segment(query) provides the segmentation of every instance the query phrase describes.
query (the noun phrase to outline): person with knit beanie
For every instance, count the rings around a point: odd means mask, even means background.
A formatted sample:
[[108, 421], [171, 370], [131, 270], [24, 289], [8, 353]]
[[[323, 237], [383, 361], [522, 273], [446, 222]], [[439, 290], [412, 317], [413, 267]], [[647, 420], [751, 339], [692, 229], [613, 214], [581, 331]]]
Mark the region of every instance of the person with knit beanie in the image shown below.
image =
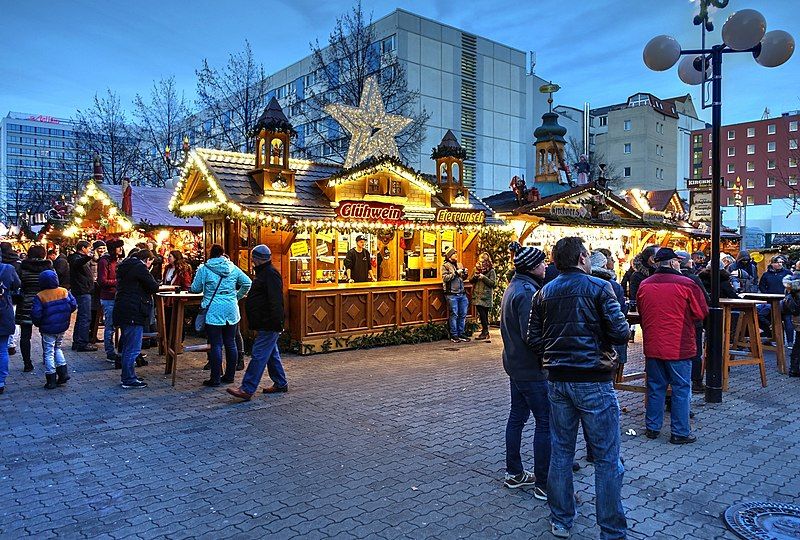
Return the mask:
[[469, 305], [469, 300], [465, 293], [464, 282], [467, 278], [468, 272], [458, 260], [456, 250], [450, 247], [445, 254], [445, 260], [442, 267], [442, 273], [443, 287], [449, 310], [448, 324], [451, 342], [455, 343], [471, 341], [465, 334], [465, 323]]
[[[541, 366], [541, 359], [527, 343], [528, 326], [533, 297], [542, 286], [545, 272], [545, 253], [535, 247], [522, 247], [517, 244], [510, 246], [514, 251], [513, 261], [515, 272], [503, 296], [501, 307], [501, 319], [500, 328], [503, 341], [503, 366], [510, 380], [511, 405], [505, 433], [506, 447], [506, 470], [504, 485], [509, 488], [533, 487], [533, 496], [540, 500], [547, 500], [547, 483], [551, 449], [550, 430], [550, 417], [546, 376]], [[521, 455], [521, 442], [524, 426], [532, 413], [535, 421], [533, 473], [524, 470]]]

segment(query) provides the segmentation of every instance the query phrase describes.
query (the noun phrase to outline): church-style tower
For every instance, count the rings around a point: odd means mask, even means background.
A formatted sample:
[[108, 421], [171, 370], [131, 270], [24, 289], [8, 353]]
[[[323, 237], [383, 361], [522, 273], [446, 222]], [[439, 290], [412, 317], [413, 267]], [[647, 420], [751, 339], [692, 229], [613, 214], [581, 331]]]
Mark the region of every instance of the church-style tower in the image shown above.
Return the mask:
[[568, 132], [566, 128], [558, 124], [558, 114], [551, 111], [542, 115], [543, 123], [534, 131], [536, 155], [535, 182], [559, 182], [559, 169], [566, 163], [564, 150], [566, 142], [563, 136]]
[[281, 192], [294, 193], [294, 172], [289, 166], [290, 141], [297, 133], [283, 112], [277, 100], [273, 96], [264, 112], [259, 118], [254, 128], [256, 136], [256, 144], [255, 169], [249, 173], [264, 192]]
[[448, 130], [439, 145], [433, 149], [431, 156], [436, 161], [436, 173], [437, 183], [442, 192], [442, 196], [446, 204], [466, 204], [469, 200], [469, 191], [463, 184], [463, 161], [466, 157], [466, 152], [461, 146], [452, 132]]

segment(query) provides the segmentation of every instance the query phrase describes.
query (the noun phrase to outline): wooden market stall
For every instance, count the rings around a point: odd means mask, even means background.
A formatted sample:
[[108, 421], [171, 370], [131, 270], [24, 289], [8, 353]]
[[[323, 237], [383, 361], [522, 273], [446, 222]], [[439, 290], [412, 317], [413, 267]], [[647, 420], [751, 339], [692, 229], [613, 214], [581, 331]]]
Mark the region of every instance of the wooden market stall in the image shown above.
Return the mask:
[[91, 180], [77, 200], [69, 222], [63, 232], [66, 238], [91, 240], [113, 238], [122, 238], [126, 244], [126, 251], [137, 243], [149, 240], [156, 242], [157, 251], [163, 256], [171, 249], [181, 250], [190, 260], [196, 259], [201, 255], [203, 222], [195, 217], [177, 217], [168, 210], [168, 204], [172, 196], [172, 190], [158, 187], [102, 184]]
[[[283, 276], [288, 329], [291, 339], [300, 343], [302, 352], [347, 348], [354, 338], [390, 329], [445, 321], [448, 313], [440, 275], [444, 252], [453, 247], [466, 268], [473, 268], [477, 258], [477, 236], [483, 228], [502, 225], [490, 208], [469, 192], [463, 181], [464, 152], [450, 131], [431, 155], [436, 162], [436, 176], [423, 175], [389, 155], [370, 155], [347, 169], [289, 157], [289, 143], [294, 131], [274, 99], [257, 123], [256, 151], [251, 154], [197, 148], [191, 152], [169, 208], [178, 215], [203, 217], [206, 251], [215, 243], [223, 245], [232, 258], [244, 271], [251, 271], [250, 249], [261, 242], [271, 247], [273, 263]], [[360, 236], [365, 236], [372, 280], [349, 283], [345, 276], [345, 260]]]

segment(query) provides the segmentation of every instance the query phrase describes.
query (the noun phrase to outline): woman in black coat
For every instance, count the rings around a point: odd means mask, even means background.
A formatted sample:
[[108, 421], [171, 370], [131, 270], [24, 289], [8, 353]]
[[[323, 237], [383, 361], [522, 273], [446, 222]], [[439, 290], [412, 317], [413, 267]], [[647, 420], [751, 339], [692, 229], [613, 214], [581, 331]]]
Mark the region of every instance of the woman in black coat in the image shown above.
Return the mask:
[[33, 245], [28, 249], [27, 256], [20, 264], [18, 272], [21, 282], [21, 294], [18, 298], [15, 321], [20, 327], [20, 346], [25, 372], [34, 371], [31, 359], [31, 343], [33, 323], [31, 319], [31, 311], [34, 297], [40, 292], [39, 276], [43, 271], [53, 269], [52, 262], [46, 258], [46, 250], [43, 246]]

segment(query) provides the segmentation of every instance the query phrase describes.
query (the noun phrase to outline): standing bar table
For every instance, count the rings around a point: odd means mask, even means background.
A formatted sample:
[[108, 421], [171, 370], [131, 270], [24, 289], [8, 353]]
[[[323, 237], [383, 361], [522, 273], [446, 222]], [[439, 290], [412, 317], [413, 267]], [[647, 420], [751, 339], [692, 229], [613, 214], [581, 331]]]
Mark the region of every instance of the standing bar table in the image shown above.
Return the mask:
[[[166, 350], [167, 340], [165, 318], [165, 307], [164, 298], [157, 294], [155, 295], [156, 327], [158, 343], [158, 355], [164, 355]], [[175, 292], [178, 288], [178, 286], [172, 285], [160, 285], [158, 293], [162, 293]]]
[[742, 297], [747, 299], [756, 300], [771, 306], [771, 321], [775, 345], [763, 345], [764, 350], [771, 350], [776, 352], [777, 364], [777, 369], [779, 373], [786, 374], [786, 356], [784, 336], [783, 321], [780, 302], [786, 297], [780, 294], [752, 293], [743, 293]]
[[[757, 300], [747, 299], [720, 299], [720, 306], [723, 310], [723, 325], [722, 390], [727, 392], [729, 384], [729, 371], [732, 366], [758, 365], [760, 372], [762, 387], [767, 387], [766, 372], [756, 306], [762, 302]], [[740, 313], [735, 328], [733, 328], [732, 315], [733, 310]], [[744, 346], [744, 350], [739, 348]]]
[[[189, 305], [199, 305], [203, 297], [203, 293], [173, 292], [159, 293], [157, 293], [162, 307], [165, 300], [172, 300], [173, 304], [169, 329], [165, 345], [165, 374], [172, 374], [172, 384], [174, 388], [176, 380], [178, 356], [186, 352], [200, 352], [210, 350], [210, 346], [206, 344], [187, 346], [183, 346], [183, 334], [185, 307]], [[162, 308], [160, 313], [163, 321], [164, 313]]]

